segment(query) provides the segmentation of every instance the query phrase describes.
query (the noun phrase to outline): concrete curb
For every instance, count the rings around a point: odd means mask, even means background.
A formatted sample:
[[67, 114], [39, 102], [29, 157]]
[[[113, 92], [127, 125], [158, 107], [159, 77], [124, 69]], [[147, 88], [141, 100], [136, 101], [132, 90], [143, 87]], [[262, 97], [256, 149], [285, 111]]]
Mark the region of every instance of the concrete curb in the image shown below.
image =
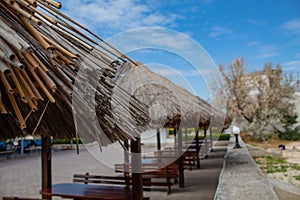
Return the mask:
[[219, 181], [214, 200], [237, 199], [246, 200], [259, 199], [274, 200], [278, 199], [277, 195], [273, 189], [273, 184], [271, 184], [267, 178], [256, 164], [245, 145], [241, 138], [239, 138], [239, 142], [242, 148], [238, 149], [233, 149], [235, 142], [235, 138], [231, 135], [230, 141], [228, 145], [227, 154], [225, 155], [223, 168], [219, 177]]

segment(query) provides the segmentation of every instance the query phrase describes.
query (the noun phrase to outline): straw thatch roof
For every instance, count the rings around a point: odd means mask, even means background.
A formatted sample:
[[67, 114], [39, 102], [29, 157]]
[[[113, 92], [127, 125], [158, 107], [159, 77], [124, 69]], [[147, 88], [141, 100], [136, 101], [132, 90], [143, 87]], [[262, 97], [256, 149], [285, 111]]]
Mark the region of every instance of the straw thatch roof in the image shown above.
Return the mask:
[[[176, 128], [185, 127], [208, 127], [210, 123], [213, 113], [213, 109], [207, 102], [200, 98], [195, 96], [185, 89], [176, 85], [166, 78], [151, 71], [145, 66], [141, 64], [137, 66], [131, 63], [123, 63], [117, 73], [116, 78], [116, 83], [133, 95], [143, 103], [149, 106], [150, 110], [150, 115], [151, 121], [149, 126], [153, 128], [168, 127], [178, 127]], [[218, 111], [219, 112], [215, 112], [215, 118], [221, 121], [221, 118], [223, 113]]]
[[[111, 95], [115, 86], [113, 80], [118, 65], [127, 60], [120, 52], [106, 44], [101, 44], [93, 39], [85, 32], [89, 31], [72, 20], [57, 10], [61, 5], [51, 0], [6, 0], [0, 2], [1, 13], [0, 18], [0, 86], [0, 139], [9, 138], [26, 134], [48, 133], [55, 137], [74, 137], [76, 132], [73, 118], [72, 107], [76, 117], [82, 122], [90, 122], [88, 110], [96, 113], [96, 119], [100, 123], [102, 130], [100, 134], [105, 134], [106, 138], [101, 138], [100, 143], [133, 137], [139, 134], [141, 130], [130, 123], [120, 125], [114, 118], [111, 107]], [[129, 106], [122, 99], [130, 95], [124, 91], [115, 95], [115, 101], [119, 100], [117, 105], [122, 109], [129, 109], [133, 116], [140, 116], [134, 121], [143, 124], [148, 121], [147, 106], [134, 100]], [[85, 131], [95, 132], [99, 128], [95, 125], [75, 124]], [[71, 98], [76, 80], [76, 94], [78, 98], [72, 102]], [[95, 87], [93, 97], [85, 89]], [[93, 107], [89, 106], [91, 97], [97, 102]], [[77, 77], [79, 70], [85, 70], [84, 76]], [[42, 9], [37, 10], [37, 6]], [[99, 48], [94, 48], [95, 44]]]
[[[74, 137], [76, 132], [84, 134], [84, 138], [87, 142], [96, 140], [103, 145], [117, 140], [132, 139], [148, 128], [159, 127], [189, 127], [197, 125], [208, 126], [212, 114], [210, 105], [204, 101], [172, 83], [167, 79], [152, 72], [144, 66], [139, 66], [112, 46], [87, 29], [63, 14], [58, 10], [62, 4], [49, 0], [2, 0], [0, 4], [0, 132], [0, 139], [10, 138], [27, 134], [50, 134], [56, 138], [67, 138]], [[214, 116], [221, 114], [215, 110]]]

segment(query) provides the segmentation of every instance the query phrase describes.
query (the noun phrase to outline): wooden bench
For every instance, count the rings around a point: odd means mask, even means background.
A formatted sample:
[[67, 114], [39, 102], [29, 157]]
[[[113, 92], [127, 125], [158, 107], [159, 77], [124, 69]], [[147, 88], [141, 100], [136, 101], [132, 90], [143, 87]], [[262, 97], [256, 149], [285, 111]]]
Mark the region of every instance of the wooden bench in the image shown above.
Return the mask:
[[[76, 183], [81, 183], [88, 184], [92, 183], [93, 184], [110, 185], [114, 185], [119, 186], [117, 185], [125, 186], [129, 191], [132, 184], [132, 180], [131, 177], [127, 176], [109, 176], [95, 175], [91, 175], [88, 173], [84, 174], [74, 174], [73, 177], [73, 182]], [[143, 197], [143, 200], [148, 200], [151, 198], [147, 197]], [[12, 199], [7, 199], [10, 200]]]
[[187, 150], [189, 151], [185, 151], [183, 155], [183, 161], [184, 165], [189, 167], [189, 170], [192, 170], [192, 167], [196, 165], [197, 159], [198, 154], [197, 153], [196, 151], [191, 151]]
[[17, 197], [3, 197], [2, 200], [42, 200], [40, 199], [31, 198]]
[[13, 152], [15, 151], [0, 151], [0, 156], [3, 155], [5, 155], [7, 159], [11, 158], [11, 154], [15, 153]]
[[[188, 149], [182, 153], [183, 161], [184, 166], [187, 166], [190, 170], [196, 165], [197, 159], [198, 154], [197, 153], [196, 149], [190, 148], [192, 149]], [[179, 155], [173, 147], [173, 149], [169, 148], [159, 151], [155, 151], [154, 154], [156, 157], [169, 158], [173, 157], [176, 158], [176, 157], [179, 158]]]
[[[171, 186], [174, 184], [170, 181], [174, 178], [174, 183], [177, 184], [179, 176], [179, 174], [178, 165], [174, 163], [174, 164], [165, 165], [157, 163], [149, 163], [145, 164], [143, 163], [141, 167], [142, 172], [143, 186], [144, 189], [150, 189], [152, 185], [153, 186], [166, 186], [167, 188], [167, 193], [170, 194], [171, 192]], [[115, 164], [115, 172], [122, 173], [126, 172], [125, 173], [129, 174], [130, 171], [131, 173], [131, 165], [129, 164]]]
[[76, 183], [82, 183], [86, 184], [91, 183], [97, 184], [116, 185], [124, 185], [128, 187], [133, 183], [131, 183], [131, 179], [130, 177], [122, 176], [109, 176], [95, 175], [91, 175], [88, 173], [84, 174], [74, 174], [73, 177], [73, 182]]

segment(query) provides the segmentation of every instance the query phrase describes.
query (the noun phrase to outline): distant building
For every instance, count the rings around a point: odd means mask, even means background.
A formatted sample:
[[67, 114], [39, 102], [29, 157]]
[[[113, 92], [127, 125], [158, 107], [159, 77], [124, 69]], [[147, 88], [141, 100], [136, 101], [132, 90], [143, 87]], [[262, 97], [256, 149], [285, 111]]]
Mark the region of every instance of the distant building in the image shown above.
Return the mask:
[[292, 75], [292, 79], [293, 79], [292, 83], [295, 89], [295, 101], [296, 111], [298, 114], [298, 119], [297, 117], [298, 124], [297, 122], [296, 126], [300, 126], [300, 73], [298, 72], [293, 72]]
[[299, 122], [295, 125], [298, 126], [300, 126], [300, 92], [295, 92], [295, 101], [296, 111], [298, 115], [297, 121]]

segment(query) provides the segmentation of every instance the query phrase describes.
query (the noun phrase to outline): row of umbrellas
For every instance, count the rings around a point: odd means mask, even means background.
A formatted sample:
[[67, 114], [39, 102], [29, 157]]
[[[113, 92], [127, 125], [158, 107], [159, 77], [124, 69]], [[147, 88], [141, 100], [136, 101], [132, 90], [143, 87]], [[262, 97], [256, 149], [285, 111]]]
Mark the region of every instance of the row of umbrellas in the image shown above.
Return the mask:
[[211, 121], [222, 121], [224, 114], [214, 109], [205, 101], [150, 70], [145, 66], [135, 62], [99, 37], [87, 29], [59, 11], [61, 4], [51, 0], [2, 0], [0, 4], [0, 116], [0, 139], [11, 138], [28, 134], [49, 134], [56, 138], [69, 138], [83, 134], [86, 142], [97, 141], [99, 145], [103, 145], [120, 140], [133, 139], [146, 130], [151, 128], [170, 127], [188, 127], [203, 126], [208, 127]]

